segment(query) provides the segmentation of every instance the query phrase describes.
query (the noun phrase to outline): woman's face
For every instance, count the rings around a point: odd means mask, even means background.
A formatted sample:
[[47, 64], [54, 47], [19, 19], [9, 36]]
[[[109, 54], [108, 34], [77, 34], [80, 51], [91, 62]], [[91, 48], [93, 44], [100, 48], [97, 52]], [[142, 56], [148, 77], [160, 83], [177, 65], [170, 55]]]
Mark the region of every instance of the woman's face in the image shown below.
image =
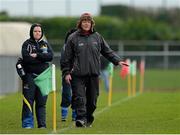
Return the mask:
[[35, 40], [39, 40], [40, 39], [42, 34], [41, 27], [37, 26], [35, 28], [34, 26], [33, 32], [33, 36]]
[[81, 24], [81, 28], [85, 31], [89, 31], [91, 28], [91, 21], [89, 20], [83, 20]]

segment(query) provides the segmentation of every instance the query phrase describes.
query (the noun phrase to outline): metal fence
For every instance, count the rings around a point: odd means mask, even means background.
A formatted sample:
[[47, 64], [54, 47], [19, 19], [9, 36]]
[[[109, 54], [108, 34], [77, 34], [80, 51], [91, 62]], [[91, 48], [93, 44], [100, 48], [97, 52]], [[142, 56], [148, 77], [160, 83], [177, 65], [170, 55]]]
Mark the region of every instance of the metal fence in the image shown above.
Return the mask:
[[9, 93], [16, 92], [20, 87], [20, 79], [19, 79], [17, 74], [16, 71], [15, 66], [17, 59], [17, 57], [13, 56], [0, 56], [0, 95]]
[[[145, 59], [146, 63], [146, 68], [171, 69], [180, 69], [180, 42], [178, 41], [127, 41], [108, 41], [112, 49], [116, 51], [119, 55], [120, 56], [124, 58], [124, 59], [129, 58], [132, 60], [137, 60], [139, 63], [141, 59]], [[17, 56], [0, 56], [0, 95], [8, 93], [16, 92], [16, 91], [20, 90], [21, 86], [20, 80], [16, 72], [15, 65], [15, 64], [17, 60]], [[53, 44], [53, 48], [56, 48], [55, 56], [53, 62], [56, 66], [58, 68], [59, 68], [60, 50], [63, 44], [63, 42], [58, 42], [58, 40], [56, 40], [55, 44], [50, 39], [49, 43]]]
[[[137, 60], [138, 63], [141, 59], [144, 59], [146, 62], [146, 68], [150, 68], [169, 69], [180, 69], [180, 41], [154, 41], [150, 40], [142, 41], [124, 41], [118, 40], [120, 41], [114, 40], [115, 41], [110, 40], [112, 41], [107, 41], [113, 50], [115, 50], [118, 54], [120, 56], [124, 59], [129, 58], [133, 60]], [[60, 50], [61, 49], [63, 45], [63, 41], [61, 40], [52, 40], [48, 41], [53, 45], [53, 49], [56, 50], [55, 57], [55, 62], [58, 62], [55, 64], [59, 64]]]

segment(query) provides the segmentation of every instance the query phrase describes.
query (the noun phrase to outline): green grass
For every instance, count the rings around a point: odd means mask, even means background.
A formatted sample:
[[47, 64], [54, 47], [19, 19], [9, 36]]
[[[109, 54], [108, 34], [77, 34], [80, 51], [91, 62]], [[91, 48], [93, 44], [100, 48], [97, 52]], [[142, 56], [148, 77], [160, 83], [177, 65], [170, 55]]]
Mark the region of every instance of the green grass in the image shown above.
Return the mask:
[[[146, 91], [150, 90], [150, 91], [154, 90], [157, 91], [162, 91], [166, 90], [169, 91], [173, 91], [180, 90], [180, 69], [178, 70], [160, 70], [155, 69], [157, 70], [146, 70], [145, 73], [144, 82], [144, 86]], [[120, 68], [116, 68], [115, 73], [114, 71], [113, 84], [113, 90], [124, 91], [126, 91], [127, 87], [127, 78], [123, 80], [120, 78], [119, 73]], [[57, 75], [56, 73], [57, 81], [57, 86], [58, 90], [60, 89], [60, 85], [59, 81], [61, 73], [60, 74], [60, 70], [57, 70]], [[137, 91], [139, 88], [139, 84], [140, 80], [139, 71], [137, 73]], [[100, 86], [103, 90], [104, 88], [104, 87], [100, 80]]]
[[[99, 96], [97, 109], [95, 112], [95, 121], [92, 128], [75, 128], [70, 116], [71, 115], [69, 112], [69, 118], [67, 122], [60, 122], [60, 83], [59, 82], [60, 74], [58, 70], [57, 75], [57, 113], [57, 133], [68, 133], [72, 134], [76, 133], [97, 134], [101, 133], [105, 134], [116, 133], [126, 133], [130, 134], [135, 133], [139, 134], [140, 133], [144, 134], [149, 133], [163, 134], [176, 133], [180, 134], [180, 127], [179, 129], [180, 121], [180, 86], [179, 82], [180, 72], [175, 70], [169, 71], [152, 70], [146, 71], [145, 82], [145, 92], [135, 97], [127, 98], [127, 94], [126, 90], [127, 84], [126, 80], [121, 80], [118, 76], [116, 69], [116, 74], [113, 81], [113, 93], [112, 106], [110, 107], [107, 106], [107, 93], [104, 92], [102, 82], [100, 86], [100, 96]], [[52, 98], [50, 93], [47, 104], [47, 129], [40, 129], [36, 128], [32, 129], [21, 129], [21, 117], [22, 97], [21, 92], [18, 93], [12, 94], [0, 99], [0, 134], [7, 133], [16, 133], [14, 134], [23, 133], [21, 134], [34, 133], [39, 134], [48, 133], [46, 134], [52, 133]], [[35, 127], [37, 127], [36, 124], [35, 122]]]
[[107, 134], [114, 133], [129, 133], [127, 134], [136, 133], [162, 133], [160, 134], [167, 133], [180, 133], [179, 124], [180, 126], [180, 105], [178, 104], [178, 100], [180, 103], [180, 92], [179, 94], [173, 93], [146, 93], [144, 94], [139, 96], [125, 101], [118, 104], [107, 109], [107, 110], [96, 116], [96, 120], [93, 126], [93, 128], [85, 129], [80, 129], [72, 128], [63, 133], [109, 133]]
[[[135, 133], [158, 133], [162, 134], [175, 133], [180, 133], [180, 127], [179, 129], [180, 121], [180, 92], [146, 92], [142, 94], [137, 96], [138, 97], [127, 98], [125, 93], [114, 92], [113, 97], [113, 103], [111, 107], [107, 107], [107, 94], [102, 91], [100, 96], [98, 104], [98, 108], [95, 113], [95, 121], [92, 128], [84, 128], [86, 129], [79, 128], [75, 128], [73, 122], [71, 122], [71, 118], [69, 117], [68, 121], [62, 123], [60, 120], [60, 99], [58, 95], [58, 102], [57, 109], [57, 133], [92, 133], [130, 133], [128, 134]], [[26, 130], [21, 128], [21, 94], [17, 93], [2, 99], [1, 98], [0, 107], [1, 114], [0, 121], [0, 133], [51, 133], [52, 129], [52, 123], [51, 100], [51, 95], [49, 96], [47, 108], [47, 124], [48, 128], [41, 130], [36, 128], [34, 129]]]
[[[157, 91], [164, 90], [172, 90], [170, 91], [180, 90], [180, 70], [146, 70], [145, 73], [144, 86], [146, 90], [159, 90]], [[117, 69], [115, 72], [115, 77], [113, 79], [113, 89], [123, 90], [125, 89], [126, 91], [127, 87], [127, 79], [123, 80], [117, 75], [119, 75], [119, 71]], [[139, 72], [137, 72], [137, 90], [139, 87], [139, 81], [140, 79]]]

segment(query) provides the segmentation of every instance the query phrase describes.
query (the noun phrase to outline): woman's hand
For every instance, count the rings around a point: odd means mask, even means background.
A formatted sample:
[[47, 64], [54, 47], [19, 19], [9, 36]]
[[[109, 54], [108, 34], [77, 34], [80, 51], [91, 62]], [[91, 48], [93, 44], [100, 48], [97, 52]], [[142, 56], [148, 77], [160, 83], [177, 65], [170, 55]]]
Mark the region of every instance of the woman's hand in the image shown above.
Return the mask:
[[120, 60], [118, 64], [121, 66], [129, 66], [129, 64], [125, 62], [121, 61]]
[[35, 58], [37, 57], [37, 54], [35, 53], [33, 53], [29, 55], [32, 57]]

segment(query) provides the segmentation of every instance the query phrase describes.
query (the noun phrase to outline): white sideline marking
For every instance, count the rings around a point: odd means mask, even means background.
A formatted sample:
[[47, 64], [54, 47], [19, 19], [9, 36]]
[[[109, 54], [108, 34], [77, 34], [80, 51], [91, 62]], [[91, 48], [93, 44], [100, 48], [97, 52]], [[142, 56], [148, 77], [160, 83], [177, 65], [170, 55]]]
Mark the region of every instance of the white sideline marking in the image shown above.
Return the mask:
[[112, 107], [127, 101], [131, 99], [132, 98], [134, 97], [125, 97], [127, 98], [123, 98], [122, 100], [117, 101], [110, 106], [107, 106], [100, 110], [96, 112], [95, 111], [95, 116], [100, 114], [109, 109]]
[[[119, 100], [114, 103], [110, 106], [107, 106], [100, 110], [96, 112], [95, 112], [94, 116], [96, 116], [100, 114], [109, 109], [110, 109], [110, 108], [123, 103], [129, 100], [138, 96], [139, 95], [141, 94], [137, 93], [136, 96], [127, 97], [122, 99], [123, 100]], [[74, 123], [74, 121], [72, 125], [71, 123], [68, 127], [57, 130], [56, 133], [60, 133], [64, 131], [69, 130], [74, 127], [75, 127]]]

